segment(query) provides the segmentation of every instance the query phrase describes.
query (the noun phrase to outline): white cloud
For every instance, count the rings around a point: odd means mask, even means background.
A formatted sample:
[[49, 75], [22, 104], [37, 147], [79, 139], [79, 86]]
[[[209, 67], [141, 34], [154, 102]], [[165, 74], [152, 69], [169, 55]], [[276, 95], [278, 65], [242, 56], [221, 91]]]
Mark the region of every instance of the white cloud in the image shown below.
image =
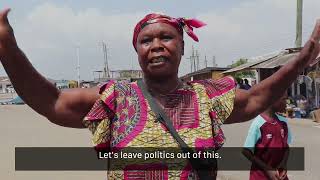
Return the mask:
[[[123, 13], [116, 15], [105, 15], [97, 9], [88, 9], [77, 12], [68, 7], [61, 7], [50, 3], [46, 3], [36, 7], [27, 15], [25, 19], [20, 19], [14, 26], [16, 36], [19, 43], [22, 48], [39, 71], [50, 77], [63, 78], [76, 78], [75, 65], [76, 67], [76, 46], [80, 46], [81, 72], [82, 78], [88, 79], [92, 77], [92, 71], [102, 69], [103, 59], [103, 55], [101, 45], [102, 41], [106, 42], [109, 47], [110, 66], [115, 69], [126, 68], [131, 68], [131, 63], [128, 64], [128, 60], [135, 56], [131, 43], [133, 28], [137, 19], [142, 17], [144, 13], [129, 14]], [[59, 69], [59, 71], [53, 71], [53, 69]]]
[[[197, 31], [201, 42], [196, 46], [201, 50], [202, 58], [205, 54], [211, 58], [214, 54], [217, 58], [217, 61], [219, 65], [225, 66], [242, 57], [248, 58], [276, 51], [277, 50], [295, 46], [294, 45], [295, 39], [296, 7], [296, 1], [288, 0], [265, 0], [261, 1], [247, 1], [236, 7], [217, 12], [204, 12], [197, 15], [198, 19], [205, 21], [208, 25], [207, 27]], [[308, 37], [313, 27], [316, 17], [320, 17], [319, 9], [320, 1], [314, 0], [307, 1], [304, 1], [304, 25], [303, 29], [304, 41]], [[184, 64], [185, 68], [186, 67], [191, 65]]]
[[[108, 15], [98, 7], [78, 10], [65, 6], [49, 3], [44, 3], [30, 9], [29, 13], [19, 19], [12, 13], [10, 17], [19, 43], [37, 69], [42, 73], [50, 77], [76, 79], [76, 46], [80, 45], [81, 77], [85, 79], [91, 79], [93, 70], [102, 69], [103, 57], [100, 41], [104, 41], [108, 44], [109, 50], [110, 68], [117, 69], [139, 68], [131, 41], [133, 29], [136, 22], [148, 12], [127, 13], [120, 10]], [[249, 0], [241, 3], [235, 7], [222, 9], [218, 11], [196, 12], [190, 6], [190, 13], [197, 14], [197, 18], [206, 22], [209, 26], [194, 30], [200, 39], [200, 43], [195, 43], [186, 36], [185, 56], [181, 65], [180, 74], [184, 74], [190, 71], [190, 64], [187, 58], [191, 53], [191, 45], [195, 46], [200, 52], [202, 62], [206, 54], [210, 64], [213, 55], [216, 56], [217, 64], [225, 66], [242, 57], [250, 57], [268, 53], [281, 49], [294, 46], [295, 35], [296, 1], [288, 0], [263, 0], [259, 1]], [[318, 9], [320, 5], [320, 0], [304, 0], [304, 18], [303, 27], [304, 41], [308, 37], [313, 27], [316, 17], [320, 17]]]

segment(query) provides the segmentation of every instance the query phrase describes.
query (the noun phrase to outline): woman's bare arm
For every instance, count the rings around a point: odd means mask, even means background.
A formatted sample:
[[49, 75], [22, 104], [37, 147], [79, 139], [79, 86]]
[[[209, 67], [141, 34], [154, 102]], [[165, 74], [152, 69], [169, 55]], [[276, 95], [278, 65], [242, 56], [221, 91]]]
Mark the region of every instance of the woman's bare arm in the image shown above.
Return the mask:
[[40, 114], [48, 118], [52, 122], [56, 124], [68, 127], [72, 127], [79, 128], [83, 127], [82, 123], [82, 119], [90, 109], [94, 103], [99, 97], [98, 88], [82, 89], [75, 89], [63, 91], [59, 90], [38, 72], [36, 70], [22, 51], [18, 46], [15, 39], [13, 31], [8, 21], [7, 16], [9, 9], [7, 9], [0, 12], [0, 60], [16, 91], [23, 100], [33, 109]]
[[320, 21], [318, 20], [316, 24], [313, 32], [310, 38], [305, 45], [298, 56], [291, 62], [284, 66], [271, 76], [256, 85], [247, 91], [241, 90], [236, 89], [236, 95], [235, 100], [234, 109], [230, 116], [225, 122], [226, 124], [231, 123], [236, 123], [245, 121], [249, 120], [253, 118], [259, 114], [280, 98], [287, 89], [302, 72], [309, 65], [313, 62], [319, 54], [320, 50], [319, 39], [320, 41]]

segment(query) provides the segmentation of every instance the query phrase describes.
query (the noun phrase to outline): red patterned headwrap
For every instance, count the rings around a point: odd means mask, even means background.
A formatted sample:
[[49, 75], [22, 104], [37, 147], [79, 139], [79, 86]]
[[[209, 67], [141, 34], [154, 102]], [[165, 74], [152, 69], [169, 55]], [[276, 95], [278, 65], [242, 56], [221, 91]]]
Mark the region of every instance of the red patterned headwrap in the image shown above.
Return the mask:
[[165, 15], [152, 13], [147, 15], [141, 20], [139, 21], [135, 27], [134, 32], [133, 38], [133, 42], [132, 42], [135, 49], [136, 49], [136, 44], [138, 35], [142, 29], [146, 26], [150, 24], [162, 22], [160, 23], [166, 23], [170, 25], [171, 25], [177, 29], [177, 31], [183, 35], [183, 30], [194, 40], [198, 42], [198, 38], [193, 31], [193, 28], [199, 28], [206, 25], [206, 24], [196, 19], [175, 18], [173, 18]]

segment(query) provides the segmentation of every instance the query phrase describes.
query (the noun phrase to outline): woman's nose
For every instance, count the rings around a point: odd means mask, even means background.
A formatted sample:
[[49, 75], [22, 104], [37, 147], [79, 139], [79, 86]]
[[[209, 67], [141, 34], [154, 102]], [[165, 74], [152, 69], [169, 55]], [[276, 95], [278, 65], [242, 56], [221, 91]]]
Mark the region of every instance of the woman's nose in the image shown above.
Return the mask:
[[160, 39], [156, 38], [152, 41], [151, 51], [154, 52], [163, 51], [164, 49], [163, 45]]

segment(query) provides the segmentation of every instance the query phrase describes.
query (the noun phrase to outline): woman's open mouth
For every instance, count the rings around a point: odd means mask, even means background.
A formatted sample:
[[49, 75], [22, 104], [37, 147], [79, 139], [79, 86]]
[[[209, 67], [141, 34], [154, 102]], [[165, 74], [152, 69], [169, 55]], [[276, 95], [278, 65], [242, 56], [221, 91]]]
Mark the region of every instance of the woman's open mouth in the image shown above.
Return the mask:
[[156, 66], [163, 65], [167, 60], [167, 58], [162, 56], [157, 57], [153, 58], [152, 58], [150, 62], [149, 62], [152, 66]]

